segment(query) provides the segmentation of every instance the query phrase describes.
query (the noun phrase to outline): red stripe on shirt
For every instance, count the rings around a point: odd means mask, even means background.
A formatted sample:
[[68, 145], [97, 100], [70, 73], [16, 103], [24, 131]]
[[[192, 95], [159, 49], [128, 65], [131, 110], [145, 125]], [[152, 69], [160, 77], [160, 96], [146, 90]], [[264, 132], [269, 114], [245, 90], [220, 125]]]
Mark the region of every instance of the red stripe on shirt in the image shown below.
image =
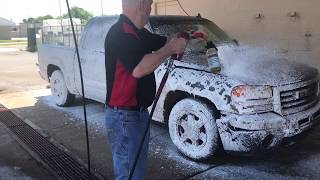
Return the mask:
[[123, 31], [126, 33], [134, 35], [136, 38], [140, 39], [138, 35], [131, 25], [127, 24], [129, 23], [124, 22], [123, 25]]
[[133, 77], [131, 73], [122, 65], [119, 59], [117, 59], [116, 62], [116, 67], [114, 79], [114, 82], [112, 90], [111, 98], [109, 104], [111, 106], [136, 106], [137, 104], [136, 92], [137, 90], [137, 79]]

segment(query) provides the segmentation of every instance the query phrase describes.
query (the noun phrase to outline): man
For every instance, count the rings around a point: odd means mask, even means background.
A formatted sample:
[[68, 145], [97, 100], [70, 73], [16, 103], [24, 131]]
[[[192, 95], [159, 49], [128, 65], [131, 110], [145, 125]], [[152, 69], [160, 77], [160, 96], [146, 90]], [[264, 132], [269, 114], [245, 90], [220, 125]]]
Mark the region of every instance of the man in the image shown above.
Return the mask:
[[[150, 15], [151, 10], [152, 0], [122, 0], [123, 12], [118, 21], [109, 31], [105, 41], [106, 63], [107, 91], [107, 96], [106, 103], [107, 107], [106, 114], [106, 124], [109, 142], [111, 146], [113, 161], [114, 173], [116, 179], [127, 179], [133, 164], [134, 159], [137, 154], [139, 144], [143, 137], [143, 133], [146, 126], [149, 115], [147, 109], [152, 103], [154, 98], [156, 89], [154, 71], [162, 62], [173, 54], [179, 54], [184, 51], [187, 41], [182, 38], [174, 38], [166, 44], [167, 40], [166, 38], [151, 33], [144, 28]], [[146, 164], [148, 150], [149, 134], [147, 135], [141, 154], [139, 157], [133, 179], [141, 180], [145, 178]]]

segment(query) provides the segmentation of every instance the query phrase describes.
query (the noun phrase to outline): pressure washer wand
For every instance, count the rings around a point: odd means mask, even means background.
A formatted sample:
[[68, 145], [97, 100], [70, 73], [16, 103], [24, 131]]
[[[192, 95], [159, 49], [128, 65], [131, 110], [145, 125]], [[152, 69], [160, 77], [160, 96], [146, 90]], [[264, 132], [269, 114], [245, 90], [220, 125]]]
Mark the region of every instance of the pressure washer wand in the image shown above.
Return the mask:
[[82, 98], [84, 114], [85, 124], [86, 139], [87, 151], [88, 170], [89, 174], [89, 179], [91, 179], [91, 169], [90, 152], [90, 147], [88, 131], [88, 126], [86, 108], [86, 104], [84, 86], [82, 69], [79, 52], [78, 45], [75, 33], [72, 17], [70, 9], [68, 0], [66, 0], [67, 7], [69, 16], [72, 29], [75, 46], [76, 50], [77, 58], [79, 66], [81, 82]]
[[[170, 74], [174, 68], [174, 60], [179, 60], [179, 62], [182, 58], [184, 53], [182, 53], [178, 55], [173, 55], [169, 60], [167, 67], [167, 69], [161, 81], [155, 97], [151, 111], [148, 118], [147, 125], [144, 132], [143, 138], [140, 142], [138, 152], [136, 156], [135, 157], [134, 162], [129, 175], [128, 180], [131, 180], [137, 164], [137, 162], [141, 153], [142, 148], [147, 134], [149, 130], [151, 121], [156, 107], [158, 101], [165, 85]], [[187, 40], [191, 39], [190, 38], [189, 34], [184, 32], [182, 32], [177, 35], [178, 38], [184, 38]]]

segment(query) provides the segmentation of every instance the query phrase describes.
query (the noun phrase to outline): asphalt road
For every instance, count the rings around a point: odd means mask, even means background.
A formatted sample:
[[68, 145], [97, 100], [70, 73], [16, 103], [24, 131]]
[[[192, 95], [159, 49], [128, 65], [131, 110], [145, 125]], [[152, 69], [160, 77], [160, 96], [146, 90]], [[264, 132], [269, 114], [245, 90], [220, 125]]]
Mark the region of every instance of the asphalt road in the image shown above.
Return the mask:
[[[151, 136], [148, 169], [148, 179], [320, 179], [320, 126], [316, 127], [302, 140], [291, 146], [281, 148], [278, 152], [262, 157], [240, 157], [227, 155], [223, 153], [217, 158], [209, 162], [194, 162], [182, 156], [173, 145], [170, 139], [168, 132], [167, 127], [154, 123], [151, 125]], [[54, 139], [64, 146], [75, 155], [86, 161], [85, 136], [82, 109], [79, 99], [72, 107], [64, 108], [60, 108], [55, 106], [52, 101], [49, 90], [44, 88], [47, 84], [40, 79], [33, 64], [35, 63], [35, 54], [23, 52], [14, 55], [0, 53], [0, 74], [2, 87], [5, 91], [0, 92], [0, 102], [24, 119], [40, 127], [45, 134]], [[88, 107], [88, 116], [90, 129], [89, 133], [90, 135], [92, 162], [93, 168], [105, 177], [112, 177], [111, 158], [107, 142], [105, 138], [104, 119], [104, 108], [102, 104], [91, 101]], [[7, 161], [1, 161], [0, 167], [12, 166], [20, 158], [13, 158], [7, 157]], [[8, 72], [7, 69], [14, 69], [20, 67], [20, 61], [23, 67], [18, 71]], [[30, 176], [35, 174], [31, 172], [27, 169], [23, 171], [24, 175]], [[3, 56], [13, 58], [10, 60], [3, 60]], [[0, 151], [0, 157], [4, 156], [5, 151]], [[6, 136], [6, 132], [0, 128], [0, 132]], [[26, 61], [21, 62], [21, 57], [32, 59], [22, 59]]]
[[24, 51], [19, 51], [19, 48], [15, 47], [8, 47], [6, 48], [0, 47], [0, 93], [6, 93], [10, 92], [30, 90], [34, 89], [45, 88], [48, 83], [40, 78], [37, 69], [36, 65], [37, 59], [37, 53], [32, 53]]

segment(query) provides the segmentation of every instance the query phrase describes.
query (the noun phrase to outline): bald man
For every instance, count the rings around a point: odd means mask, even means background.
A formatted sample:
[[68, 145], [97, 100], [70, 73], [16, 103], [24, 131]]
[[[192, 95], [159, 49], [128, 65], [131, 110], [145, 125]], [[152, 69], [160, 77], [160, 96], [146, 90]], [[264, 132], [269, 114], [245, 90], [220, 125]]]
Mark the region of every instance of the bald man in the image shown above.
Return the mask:
[[[127, 179], [137, 153], [139, 144], [143, 137], [143, 132], [146, 127], [149, 114], [147, 109], [152, 103], [155, 97], [156, 87], [154, 71], [162, 62], [173, 54], [179, 54], [183, 52], [186, 46], [186, 40], [181, 38], [174, 38], [167, 42], [167, 38], [152, 33], [144, 28], [150, 15], [151, 10], [152, 0], [123, 0], [123, 13], [116, 24], [109, 31], [105, 41], [105, 58], [107, 83], [106, 114], [106, 124], [108, 137], [112, 152], [114, 172], [116, 180]], [[142, 180], [145, 178], [147, 160], [149, 137], [149, 132], [144, 143], [142, 151], [139, 157], [133, 179]]]

